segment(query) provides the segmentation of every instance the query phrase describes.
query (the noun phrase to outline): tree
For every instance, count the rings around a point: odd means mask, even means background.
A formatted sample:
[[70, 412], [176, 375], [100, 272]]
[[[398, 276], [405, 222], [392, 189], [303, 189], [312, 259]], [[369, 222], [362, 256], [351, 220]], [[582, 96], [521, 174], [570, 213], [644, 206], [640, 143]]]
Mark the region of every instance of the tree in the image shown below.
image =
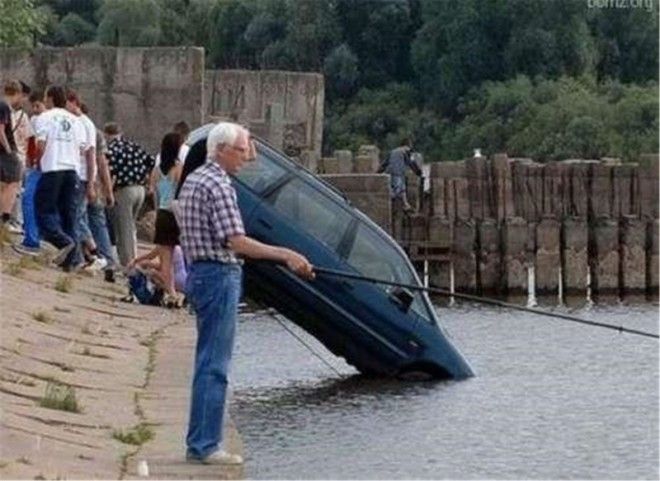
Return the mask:
[[70, 46], [78, 45], [95, 39], [96, 30], [95, 26], [88, 22], [78, 15], [74, 13], [68, 13], [58, 24], [53, 35], [54, 39], [53, 42], [55, 45]]
[[359, 78], [358, 61], [357, 57], [346, 44], [341, 44], [332, 51], [325, 59], [324, 64], [323, 72], [325, 76], [325, 85], [329, 95], [336, 98], [345, 97], [350, 97], [354, 92]]
[[33, 45], [35, 36], [44, 32], [44, 18], [34, 7], [33, 0], [0, 0], [0, 35], [0, 47], [29, 47]]
[[157, 0], [106, 0], [100, 10], [100, 21], [98, 29], [98, 38], [101, 44], [117, 46], [152, 46], [158, 43], [161, 35], [160, 22], [160, 9]]

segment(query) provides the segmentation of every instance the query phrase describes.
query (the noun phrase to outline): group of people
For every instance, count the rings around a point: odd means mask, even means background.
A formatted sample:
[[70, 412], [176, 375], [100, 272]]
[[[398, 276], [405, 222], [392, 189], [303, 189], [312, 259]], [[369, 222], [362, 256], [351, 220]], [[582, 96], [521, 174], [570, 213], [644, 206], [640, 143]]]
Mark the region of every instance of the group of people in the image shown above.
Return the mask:
[[[21, 227], [24, 232], [22, 242], [14, 246], [17, 251], [29, 255], [37, 254], [42, 239], [59, 249], [54, 260], [62, 269], [93, 268], [112, 272], [117, 264], [129, 275], [134, 268], [148, 273], [169, 296], [184, 291], [197, 320], [197, 337], [185, 458], [191, 463], [215, 464], [242, 463], [241, 456], [227, 453], [222, 447], [226, 391], [234, 341], [239, 300], [242, 292], [242, 258], [267, 259], [284, 264], [295, 273], [309, 280], [314, 278], [313, 266], [303, 255], [286, 248], [264, 244], [246, 235], [231, 177], [256, 156], [255, 146], [247, 129], [235, 123], [220, 122], [210, 130], [202, 156], [186, 156], [187, 125], [180, 124], [163, 138], [159, 155], [151, 156], [140, 146], [124, 138], [117, 124], [109, 122], [100, 133], [87, 115], [86, 107], [75, 92], [52, 84], [41, 97], [19, 82], [9, 80], [4, 87], [4, 97], [0, 102], [0, 207], [2, 211], [2, 228], [17, 233]], [[157, 209], [154, 248], [138, 258], [136, 248], [136, 219], [146, 194], [154, 194]], [[22, 227], [14, 209], [22, 185]], [[106, 280], [113, 280], [115, 276], [106, 274]]]
[[[53, 262], [67, 272], [81, 269], [104, 272], [105, 281], [114, 282], [116, 271], [128, 274], [134, 269], [143, 269], [163, 292], [165, 301], [180, 306], [183, 290], [181, 276], [185, 271], [176, 228], [169, 207], [187, 149], [184, 141], [190, 130], [186, 122], [179, 122], [163, 139], [160, 153], [155, 156], [150, 154], [140, 145], [124, 137], [118, 124], [109, 122], [99, 131], [88, 115], [88, 108], [75, 91], [56, 85], [49, 86], [44, 93], [33, 92], [26, 83], [16, 80], [5, 81], [0, 105], [0, 208], [2, 212], [2, 228], [13, 234], [23, 234], [23, 239], [12, 247], [23, 255], [39, 255], [42, 240], [58, 248]], [[137, 256], [137, 218], [148, 194], [154, 194], [158, 209], [156, 251], [150, 256]]]

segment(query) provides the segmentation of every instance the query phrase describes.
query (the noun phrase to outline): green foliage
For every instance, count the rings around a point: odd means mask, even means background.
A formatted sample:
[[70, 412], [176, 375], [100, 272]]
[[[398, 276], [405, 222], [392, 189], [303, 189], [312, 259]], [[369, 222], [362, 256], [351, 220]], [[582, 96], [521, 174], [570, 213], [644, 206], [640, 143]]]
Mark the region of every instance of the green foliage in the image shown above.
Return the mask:
[[135, 445], [139, 446], [154, 438], [154, 433], [151, 427], [145, 423], [141, 423], [126, 431], [122, 430], [114, 430], [112, 434], [113, 438], [125, 444]]
[[658, 82], [658, 3], [641, 2], [636, 8], [590, 8], [586, 0], [107, 0], [34, 0], [38, 10], [32, 15], [24, 0], [0, 0], [0, 6], [19, 4], [11, 15], [22, 15], [23, 34], [4, 28], [7, 16], [0, 17], [0, 45], [9, 35], [15, 45], [29, 45], [34, 34], [45, 44], [74, 45], [90, 41], [93, 28], [100, 43], [108, 45], [193, 45], [205, 47], [207, 68], [275, 69], [324, 72], [326, 89], [324, 153], [372, 142], [387, 150], [401, 135], [412, 134], [417, 148], [430, 160], [467, 156], [477, 145], [487, 152], [506, 150], [511, 154], [533, 156], [539, 159], [606, 155], [634, 159], [641, 151], [654, 151], [658, 145], [652, 133], [658, 124], [658, 95], [649, 81]]
[[334, 49], [325, 59], [324, 64], [323, 72], [325, 76], [325, 83], [328, 94], [339, 97], [348, 97], [353, 93], [359, 79], [358, 58], [345, 43]]
[[44, 26], [45, 20], [41, 12], [34, 8], [34, 2], [31, 0], [0, 0], [0, 47], [31, 47], [34, 42], [34, 37], [40, 34], [44, 33]]
[[152, 46], [158, 44], [161, 34], [160, 20], [161, 14], [160, 6], [156, 0], [106, 0], [99, 11], [100, 21], [98, 28], [98, 38], [101, 44], [116, 46]]
[[76, 399], [75, 389], [71, 386], [56, 382], [48, 382], [46, 386], [44, 395], [38, 403], [42, 407], [70, 412], [79, 413], [81, 410]]
[[448, 157], [460, 158], [469, 154], [473, 148], [481, 147], [485, 153], [506, 152], [512, 156], [530, 156], [539, 160], [574, 158], [599, 158], [603, 156], [613, 156], [634, 161], [642, 152], [657, 152], [658, 146], [657, 83], [651, 83], [644, 87], [623, 85], [619, 83], [597, 84], [592, 77], [575, 78], [563, 77], [557, 80], [540, 80], [535, 83], [523, 75], [509, 81], [485, 84], [469, 94], [463, 108], [465, 117], [459, 124], [443, 132], [443, 150]]
[[71, 46], [77, 45], [91, 41], [95, 38], [96, 32], [96, 27], [75, 13], [68, 13], [58, 24], [54, 33], [54, 45]]

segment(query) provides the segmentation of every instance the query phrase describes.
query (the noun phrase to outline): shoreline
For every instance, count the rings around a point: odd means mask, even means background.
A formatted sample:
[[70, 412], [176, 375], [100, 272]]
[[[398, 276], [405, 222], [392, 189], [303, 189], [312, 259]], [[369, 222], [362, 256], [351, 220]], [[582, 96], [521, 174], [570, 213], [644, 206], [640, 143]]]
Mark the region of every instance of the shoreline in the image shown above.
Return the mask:
[[[4, 479], [243, 479], [244, 466], [207, 466], [186, 464], [184, 444], [195, 337], [194, 318], [184, 309], [175, 310], [120, 302], [127, 289], [121, 281], [115, 284], [105, 283], [100, 275], [92, 276], [85, 273], [65, 274], [49, 265], [49, 251], [35, 259], [23, 257], [14, 252], [10, 244], [4, 241], [0, 254], [0, 295], [2, 335], [0, 341], [0, 398], [2, 405], [0, 428], [0, 476]], [[242, 455], [243, 448], [239, 433], [230, 419], [226, 424], [227, 451]], [[150, 477], [139, 476], [137, 464], [145, 459]]]

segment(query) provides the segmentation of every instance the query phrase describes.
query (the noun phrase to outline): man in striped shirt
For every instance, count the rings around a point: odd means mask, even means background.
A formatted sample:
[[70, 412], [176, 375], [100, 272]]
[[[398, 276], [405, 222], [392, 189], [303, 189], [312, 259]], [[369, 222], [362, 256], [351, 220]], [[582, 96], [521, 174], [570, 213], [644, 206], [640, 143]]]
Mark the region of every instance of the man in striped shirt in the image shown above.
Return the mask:
[[283, 263], [300, 276], [310, 279], [314, 277], [312, 265], [305, 257], [289, 249], [267, 245], [246, 236], [234, 189], [228, 174], [236, 174], [248, 160], [254, 158], [255, 152], [246, 129], [233, 123], [221, 122], [211, 130], [207, 139], [207, 162], [188, 176], [178, 196], [178, 208], [180, 228], [180, 240], [189, 268], [186, 292], [197, 318], [198, 336], [196, 350], [186, 457], [189, 462], [208, 464], [241, 464], [242, 458], [219, 449], [222, 440], [223, 418], [228, 372], [234, 340], [238, 304], [241, 292], [242, 269], [236, 255], [260, 259], [268, 259]]

